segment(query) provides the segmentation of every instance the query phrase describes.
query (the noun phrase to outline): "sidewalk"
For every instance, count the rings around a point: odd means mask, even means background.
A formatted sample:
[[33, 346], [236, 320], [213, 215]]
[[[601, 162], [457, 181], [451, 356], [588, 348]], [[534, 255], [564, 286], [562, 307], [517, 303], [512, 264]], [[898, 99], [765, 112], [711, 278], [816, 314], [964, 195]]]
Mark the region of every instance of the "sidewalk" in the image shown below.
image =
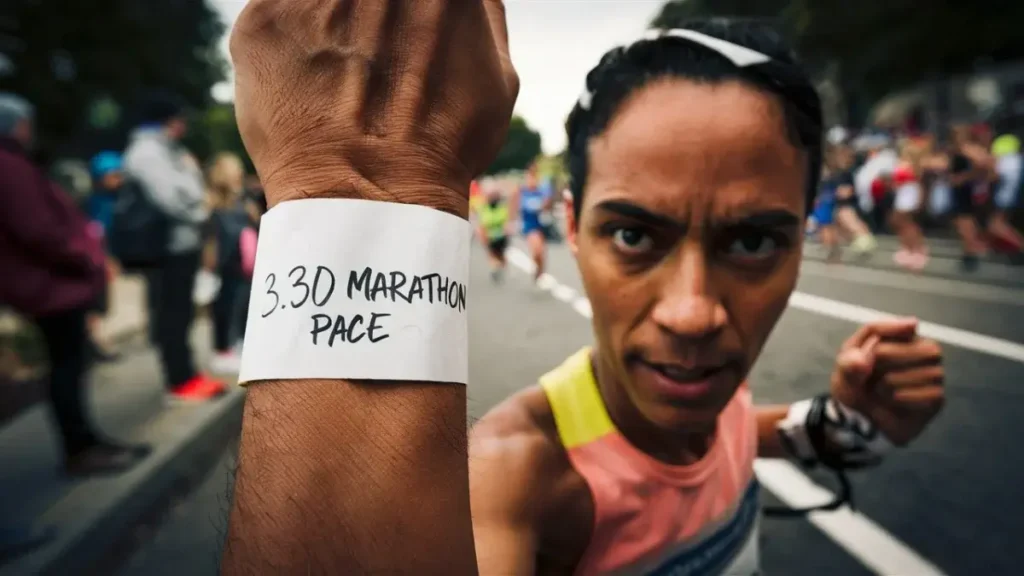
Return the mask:
[[[219, 453], [238, 429], [244, 395], [238, 387], [232, 387], [228, 395], [216, 401], [192, 406], [167, 407], [156, 354], [148, 345], [146, 334], [144, 287], [137, 279], [127, 278], [115, 284], [110, 319], [103, 329], [125, 354], [120, 361], [96, 368], [90, 376], [89, 398], [94, 420], [103, 432], [124, 442], [150, 442], [155, 450], [147, 460], [123, 476], [74, 481], [61, 477], [56, 437], [44, 402], [29, 408], [0, 429], [0, 506], [6, 520], [36, 521], [37, 525], [56, 527], [58, 536], [49, 545], [0, 566], [0, 576], [27, 574], [61, 574], [82, 573], [94, 566], [140, 517], [148, 513], [196, 462], [212, 449]], [[192, 337], [200, 363], [206, 360], [210, 348], [207, 323], [199, 322]]]
[[[1013, 266], [1008, 263], [1006, 258], [993, 255], [985, 257], [980, 263], [978, 269], [972, 272], [965, 272], [961, 266], [961, 250], [959, 241], [954, 239], [930, 238], [928, 242], [930, 258], [926, 267], [919, 275], [1016, 288], [1024, 288], [1024, 266]], [[893, 260], [893, 255], [898, 249], [897, 239], [890, 236], [878, 236], [879, 249], [869, 256], [859, 257], [847, 247], [843, 248], [841, 262], [846, 265], [902, 272], [911, 278], [917, 274], [897, 266]], [[807, 239], [804, 248], [804, 256], [806, 260], [827, 261], [827, 251], [818, 241]]]

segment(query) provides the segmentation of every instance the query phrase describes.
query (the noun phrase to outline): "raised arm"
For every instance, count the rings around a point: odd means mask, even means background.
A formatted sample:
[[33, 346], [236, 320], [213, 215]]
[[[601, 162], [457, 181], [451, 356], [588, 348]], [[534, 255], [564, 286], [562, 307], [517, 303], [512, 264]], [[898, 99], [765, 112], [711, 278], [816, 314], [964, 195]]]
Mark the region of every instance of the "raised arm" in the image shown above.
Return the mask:
[[[230, 45], [236, 69], [236, 106], [241, 133], [263, 181], [269, 205], [309, 198], [343, 197], [423, 205], [467, 218], [469, 181], [493, 160], [504, 139], [518, 86], [508, 55], [503, 12], [499, 1], [403, 0], [389, 2], [249, 0], [235, 27]], [[246, 402], [234, 499], [222, 568], [223, 574], [476, 574], [468, 486], [465, 386], [451, 383], [334, 380], [270, 380], [250, 385]], [[261, 227], [261, 251], [275, 240]]]
[[[853, 467], [877, 462], [888, 445], [904, 446], [917, 437], [938, 414], [945, 402], [941, 347], [933, 340], [918, 336], [916, 319], [890, 319], [864, 325], [845, 342], [838, 352], [828, 395], [815, 400], [808, 399], [791, 405], [766, 406], [757, 408], [758, 434], [758, 453], [759, 457], [843, 462]], [[813, 413], [819, 408], [823, 409], [816, 417]]]

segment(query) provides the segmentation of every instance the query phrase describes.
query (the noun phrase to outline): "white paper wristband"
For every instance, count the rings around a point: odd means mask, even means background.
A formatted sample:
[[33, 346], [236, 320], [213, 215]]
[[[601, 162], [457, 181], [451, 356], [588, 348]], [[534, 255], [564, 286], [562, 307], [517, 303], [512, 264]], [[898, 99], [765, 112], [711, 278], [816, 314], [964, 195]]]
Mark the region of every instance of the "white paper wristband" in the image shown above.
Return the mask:
[[467, 316], [470, 234], [469, 223], [457, 216], [417, 205], [342, 199], [309, 199], [281, 203], [265, 214], [261, 221], [239, 382], [278, 379], [375, 379], [466, 383], [468, 379], [468, 329]]

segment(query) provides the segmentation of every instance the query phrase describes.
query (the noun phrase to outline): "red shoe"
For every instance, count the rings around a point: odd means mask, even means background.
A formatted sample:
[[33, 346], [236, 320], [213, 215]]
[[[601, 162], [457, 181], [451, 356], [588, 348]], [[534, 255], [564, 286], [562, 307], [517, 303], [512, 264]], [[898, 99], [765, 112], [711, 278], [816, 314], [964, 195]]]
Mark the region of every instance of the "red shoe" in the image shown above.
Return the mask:
[[[197, 375], [184, 383], [170, 390], [170, 394], [172, 398], [179, 401], [192, 402], [200, 402], [209, 400], [219, 395], [217, 389], [211, 381], [203, 376]], [[223, 392], [223, 386], [221, 386], [221, 392]]]
[[225, 382], [207, 375], [202, 374], [198, 377], [202, 380], [203, 384], [202, 384], [213, 397], [222, 395], [227, 392], [227, 388]]

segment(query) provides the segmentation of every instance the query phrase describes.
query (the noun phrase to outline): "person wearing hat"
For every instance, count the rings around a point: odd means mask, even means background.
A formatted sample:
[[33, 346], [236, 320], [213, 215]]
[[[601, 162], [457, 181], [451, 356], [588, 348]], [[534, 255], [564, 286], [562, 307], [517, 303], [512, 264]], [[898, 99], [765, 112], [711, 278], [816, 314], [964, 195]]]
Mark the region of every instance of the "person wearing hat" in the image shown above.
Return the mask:
[[993, 198], [994, 210], [989, 219], [988, 228], [990, 235], [998, 240], [1013, 252], [1012, 262], [1020, 263], [1024, 260], [1021, 256], [1024, 245], [1024, 238], [1010, 223], [1009, 214], [1019, 206], [1022, 185], [1024, 185], [1024, 157], [1021, 153], [1020, 140], [1014, 135], [1008, 133], [995, 139], [992, 144], [992, 154], [996, 160], [996, 171], [998, 179], [995, 185]]
[[165, 214], [170, 222], [166, 255], [159, 269], [148, 277], [152, 332], [159, 350], [168, 390], [174, 400], [202, 401], [224, 394], [224, 384], [197, 371], [189, 339], [195, 310], [193, 294], [203, 243], [203, 228], [209, 217], [203, 176], [197, 160], [179, 144], [188, 130], [184, 105], [174, 97], [163, 93], [154, 93], [147, 98], [141, 109], [141, 124], [132, 134], [124, 159], [125, 171], [157, 208]]
[[[118, 473], [130, 468], [148, 453], [148, 447], [121, 446], [103, 438], [92, 422], [87, 407], [86, 314], [106, 285], [102, 247], [87, 218], [67, 193], [48, 179], [44, 171], [28, 158], [34, 142], [33, 108], [27, 101], [11, 94], [0, 93], [0, 207], [0, 279], [0, 305], [10, 308], [39, 327], [50, 363], [48, 399], [61, 440], [64, 471], [71, 476]], [[10, 542], [0, 541], [0, 552]]]
[[[124, 184], [123, 165], [121, 154], [113, 151], [103, 151], [94, 156], [90, 161], [90, 172], [94, 183], [92, 192], [86, 200], [86, 210], [92, 222], [94, 234], [102, 240], [107, 251], [107, 260], [108, 286], [118, 274], [119, 266], [111, 255], [109, 232], [113, 223], [114, 215], [118, 194]], [[108, 311], [109, 299], [109, 290], [104, 290], [97, 300], [87, 319], [89, 334], [88, 350], [93, 359], [102, 362], [115, 361], [120, 356], [108, 350], [106, 345], [102, 344], [99, 334], [99, 324]]]

